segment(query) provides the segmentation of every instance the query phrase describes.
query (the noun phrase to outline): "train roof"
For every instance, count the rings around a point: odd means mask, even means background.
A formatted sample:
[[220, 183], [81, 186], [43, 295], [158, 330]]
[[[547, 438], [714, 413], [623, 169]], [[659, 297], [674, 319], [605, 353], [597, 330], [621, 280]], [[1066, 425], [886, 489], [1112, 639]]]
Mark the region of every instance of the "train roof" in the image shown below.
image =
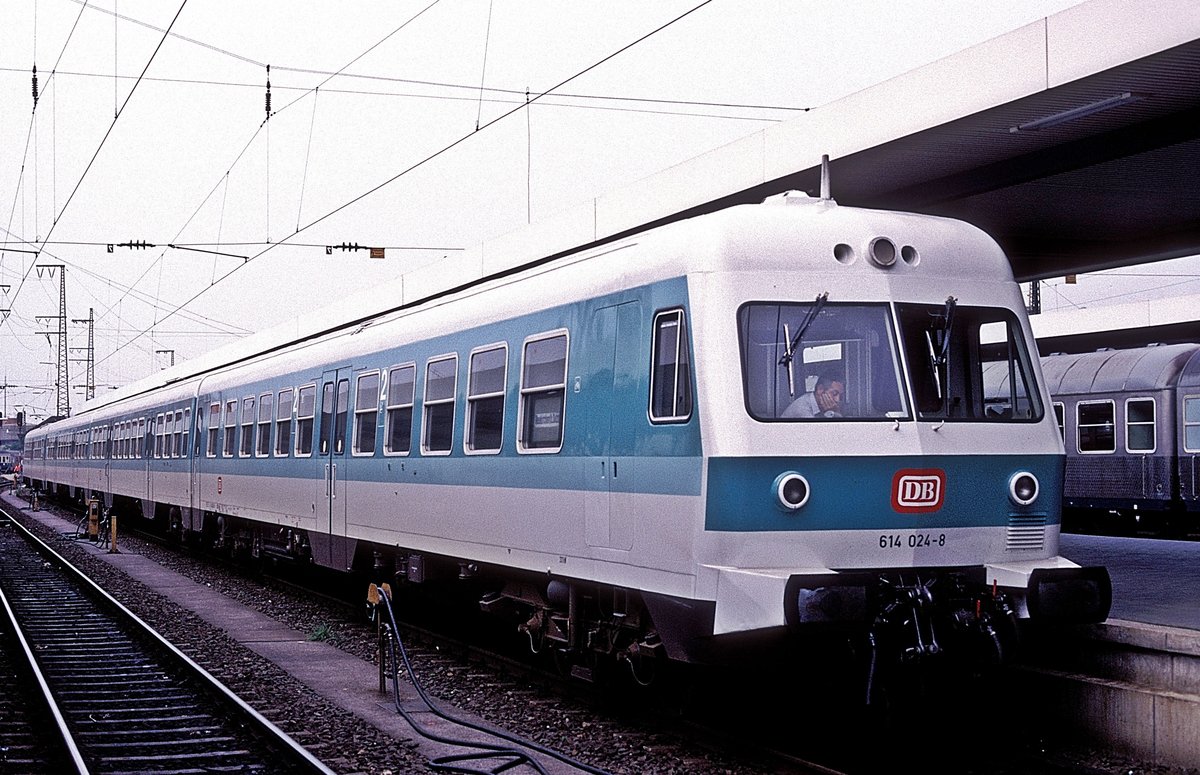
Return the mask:
[[[105, 394], [83, 406], [77, 417], [119, 403], [137, 407], [136, 397], [170, 386], [184, 387], [199, 378], [270, 353], [275, 353], [310, 342], [479, 294], [488, 295], [488, 309], [499, 313], [528, 307], [528, 302], [508, 292], [515, 284], [529, 281], [534, 298], [563, 302], [618, 285], [625, 287], [698, 272], [727, 271], [834, 272], [879, 277], [882, 271], [894, 280], [909, 280], [925, 274], [952, 275], [978, 280], [1012, 281], [1011, 268], [996, 242], [975, 226], [955, 219], [902, 212], [838, 206], [834, 201], [791, 192], [767, 198], [762, 204], [740, 205], [659, 227], [617, 241], [538, 258], [537, 247], [512, 241], [506, 255], [482, 254], [480, 249], [430, 267], [423, 278], [407, 274], [394, 283], [335, 303], [182, 363]], [[877, 236], [888, 237], [898, 254], [893, 265], [881, 268], [867, 258]], [[547, 274], [568, 271], [552, 284], [554, 291], [546, 293]], [[505, 288], [501, 298], [487, 292]]]
[[1177, 386], [1200, 385], [1200, 344], [1155, 345], [1142, 348], [1044, 356], [1041, 360], [1044, 377], [1051, 395], [1066, 395], [1159, 390]]

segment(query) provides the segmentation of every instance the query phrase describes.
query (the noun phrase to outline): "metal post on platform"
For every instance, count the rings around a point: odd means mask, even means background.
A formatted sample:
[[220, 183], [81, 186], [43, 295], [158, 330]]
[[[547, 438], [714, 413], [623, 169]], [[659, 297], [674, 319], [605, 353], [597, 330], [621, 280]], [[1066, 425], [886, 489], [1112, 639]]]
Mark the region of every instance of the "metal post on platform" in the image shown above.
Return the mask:
[[88, 537], [93, 543], [99, 540], [99, 501], [94, 497], [88, 500]]
[[117, 515], [110, 513], [109, 517], [110, 521], [110, 543], [108, 553], [113, 554], [120, 553], [117, 547], [117, 536], [118, 532], [117, 521]]

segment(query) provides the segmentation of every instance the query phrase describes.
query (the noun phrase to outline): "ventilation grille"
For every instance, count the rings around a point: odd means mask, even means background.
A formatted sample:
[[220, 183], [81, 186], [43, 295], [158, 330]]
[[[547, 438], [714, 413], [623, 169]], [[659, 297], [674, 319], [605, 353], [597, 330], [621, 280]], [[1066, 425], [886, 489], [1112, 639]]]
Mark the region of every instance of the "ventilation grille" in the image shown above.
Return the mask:
[[1011, 551], [1031, 551], [1044, 549], [1047, 519], [1045, 515], [1010, 515], [1007, 531], [1006, 550]]

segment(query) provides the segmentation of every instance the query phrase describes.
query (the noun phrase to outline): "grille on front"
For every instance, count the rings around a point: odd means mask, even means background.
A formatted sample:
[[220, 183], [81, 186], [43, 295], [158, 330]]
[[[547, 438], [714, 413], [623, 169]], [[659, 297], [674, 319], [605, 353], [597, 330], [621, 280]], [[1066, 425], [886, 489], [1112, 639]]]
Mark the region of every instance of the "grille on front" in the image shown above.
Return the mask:
[[1010, 515], [1007, 529], [1006, 550], [1011, 551], [1031, 551], [1044, 549], [1047, 519], [1045, 515]]

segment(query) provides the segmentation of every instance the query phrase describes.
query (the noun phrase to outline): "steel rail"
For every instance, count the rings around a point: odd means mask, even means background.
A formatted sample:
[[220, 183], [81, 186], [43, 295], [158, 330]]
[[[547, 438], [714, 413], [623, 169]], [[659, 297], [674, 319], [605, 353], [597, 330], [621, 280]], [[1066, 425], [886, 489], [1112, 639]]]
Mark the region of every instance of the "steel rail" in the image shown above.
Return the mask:
[[[308, 751], [229, 689], [204, 668], [195, 662], [48, 545], [42, 541], [4, 509], [0, 507], [0, 519], [7, 520], [20, 535], [44, 558], [50, 561], [75, 582], [82, 586], [93, 600], [107, 608], [163, 655], [200, 684], [206, 691], [219, 697], [245, 719], [255, 733], [271, 741], [290, 759], [289, 766], [298, 768], [290, 771], [317, 773], [321, 775], [334, 775], [333, 771], [329, 769]], [[39, 680], [45, 691], [49, 691], [48, 683], [39, 668]], [[78, 746], [73, 753], [82, 768], [79, 772], [90, 772], [78, 757]], [[66, 724], [63, 714], [55, 712], [55, 717]], [[16, 613], [10, 610], [10, 617]], [[6, 598], [5, 607], [9, 608]]]

